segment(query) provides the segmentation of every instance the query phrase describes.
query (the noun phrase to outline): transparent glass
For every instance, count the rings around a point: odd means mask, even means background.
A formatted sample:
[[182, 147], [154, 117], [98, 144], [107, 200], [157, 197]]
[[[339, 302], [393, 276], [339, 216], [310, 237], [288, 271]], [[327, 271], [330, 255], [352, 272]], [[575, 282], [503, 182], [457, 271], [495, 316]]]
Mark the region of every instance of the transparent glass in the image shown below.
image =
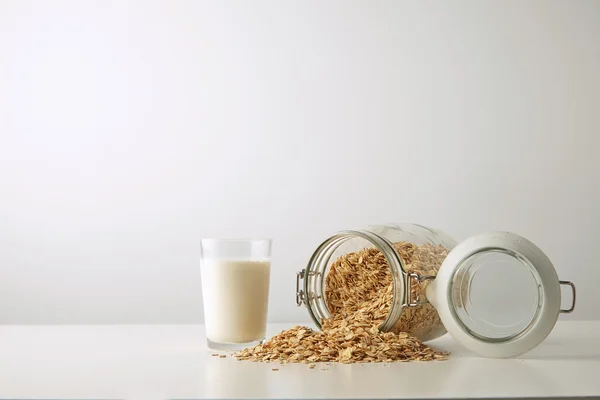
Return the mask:
[[201, 270], [203, 305], [207, 343], [209, 348], [217, 350], [238, 350], [264, 342], [266, 332], [271, 262], [272, 239], [201, 239]]
[[[317, 326], [321, 328], [321, 320], [331, 317], [331, 312], [327, 299], [327, 277], [336, 261], [341, 257], [360, 252], [362, 249], [373, 248], [382, 253], [390, 269], [393, 295], [387, 316], [380, 326], [381, 331], [406, 332], [424, 341], [434, 339], [447, 333], [435, 309], [426, 301], [425, 290], [428, 281], [434, 278], [445, 256], [458, 243], [443, 232], [416, 224], [387, 224], [371, 226], [361, 230], [342, 231], [330, 237], [317, 248], [303, 273], [304, 283], [301, 293], [297, 294], [297, 302], [304, 303]], [[430, 253], [435, 255], [430, 260]]]
[[492, 342], [508, 341], [526, 331], [535, 322], [544, 301], [541, 280], [538, 273], [528, 260], [519, 254], [505, 249], [485, 249], [466, 258], [457, 266], [450, 283], [451, 287], [450, 306], [469, 334], [480, 339]]

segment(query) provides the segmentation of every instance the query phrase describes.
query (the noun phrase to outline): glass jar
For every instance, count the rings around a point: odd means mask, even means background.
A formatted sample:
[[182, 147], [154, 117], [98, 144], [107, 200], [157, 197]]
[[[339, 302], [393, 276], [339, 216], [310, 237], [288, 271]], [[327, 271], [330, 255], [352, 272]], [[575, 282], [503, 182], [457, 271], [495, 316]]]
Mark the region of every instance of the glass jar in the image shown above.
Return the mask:
[[[575, 287], [573, 283], [559, 280], [553, 265], [540, 249], [523, 237], [507, 232], [495, 232], [474, 236], [459, 244], [443, 232], [415, 224], [389, 224], [373, 226], [360, 230], [349, 230], [336, 233], [323, 242], [312, 255], [306, 268], [298, 273], [296, 279], [296, 304], [305, 306], [319, 329], [323, 320], [329, 318], [334, 314], [355, 316], [366, 313], [375, 321], [380, 321], [380, 331], [406, 332], [424, 341], [434, 339], [448, 332], [468, 348], [484, 356], [497, 357], [510, 357], [524, 353], [541, 343], [553, 328], [559, 314], [572, 312], [575, 305]], [[561, 285], [568, 285], [572, 290], [572, 305], [567, 309], [561, 309]], [[386, 301], [373, 307], [364, 307], [364, 300], [370, 296], [369, 290]], [[342, 292], [335, 286], [340, 284]]]

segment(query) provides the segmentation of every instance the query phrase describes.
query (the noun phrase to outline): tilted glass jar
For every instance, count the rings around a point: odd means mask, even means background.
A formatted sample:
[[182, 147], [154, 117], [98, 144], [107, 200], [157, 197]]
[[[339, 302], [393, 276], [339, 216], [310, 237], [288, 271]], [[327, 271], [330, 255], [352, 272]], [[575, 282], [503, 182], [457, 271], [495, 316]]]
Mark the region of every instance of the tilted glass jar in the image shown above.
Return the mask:
[[[321, 321], [331, 316], [327, 296], [326, 281], [333, 264], [349, 254], [356, 254], [366, 248], [382, 253], [389, 268], [393, 285], [393, 294], [387, 315], [380, 326], [381, 331], [406, 332], [424, 341], [434, 339], [448, 332], [468, 348], [482, 355], [493, 357], [510, 357], [524, 353], [541, 343], [553, 328], [559, 314], [572, 312], [575, 305], [575, 286], [569, 281], [559, 281], [553, 265], [539, 248], [526, 239], [509, 232], [495, 232], [474, 236], [459, 244], [443, 232], [415, 224], [388, 224], [372, 226], [359, 230], [349, 230], [336, 233], [323, 242], [312, 255], [306, 268], [296, 275], [296, 305], [305, 304], [316, 325], [321, 329]], [[572, 305], [567, 309], [560, 309], [561, 297], [560, 285], [568, 285], [572, 290]]]

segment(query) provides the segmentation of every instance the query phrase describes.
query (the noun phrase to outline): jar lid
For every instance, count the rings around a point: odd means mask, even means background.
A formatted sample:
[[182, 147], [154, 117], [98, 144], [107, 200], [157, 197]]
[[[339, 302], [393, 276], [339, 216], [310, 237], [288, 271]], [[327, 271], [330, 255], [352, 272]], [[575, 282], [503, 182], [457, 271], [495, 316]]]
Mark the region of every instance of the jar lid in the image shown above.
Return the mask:
[[[444, 325], [451, 335], [469, 349], [479, 354], [490, 357], [512, 357], [527, 352], [542, 342], [552, 330], [560, 312], [572, 312], [575, 302], [575, 288], [572, 283], [559, 281], [556, 271], [547, 256], [531, 242], [516, 234], [504, 232], [494, 232], [474, 236], [462, 242], [452, 250], [442, 264], [436, 278], [427, 286], [427, 297], [437, 310]], [[573, 306], [567, 310], [561, 310], [561, 284], [569, 284], [573, 291]]]

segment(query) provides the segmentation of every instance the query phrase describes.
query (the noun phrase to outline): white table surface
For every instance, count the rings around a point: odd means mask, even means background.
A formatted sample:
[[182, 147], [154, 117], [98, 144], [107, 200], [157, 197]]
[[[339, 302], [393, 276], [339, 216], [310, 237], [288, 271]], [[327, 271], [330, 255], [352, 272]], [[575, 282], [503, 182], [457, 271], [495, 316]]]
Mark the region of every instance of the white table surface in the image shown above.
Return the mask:
[[[520, 358], [502, 360], [481, 358], [465, 350], [448, 335], [430, 344], [453, 353], [449, 361], [382, 364], [362, 364], [319, 366], [311, 371], [306, 364], [284, 366], [238, 361], [230, 357], [224, 358], [213, 357], [205, 345], [203, 326], [164, 326], [0, 326], [0, 399], [182, 399], [215, 398], [399, 398], [403, 399], [456, 398], [600, 397], [600, 321], [594, 322], [560, 322], [542, 345]], [[269, 326], [271, 335], [294, 324], [274, 324]]]

